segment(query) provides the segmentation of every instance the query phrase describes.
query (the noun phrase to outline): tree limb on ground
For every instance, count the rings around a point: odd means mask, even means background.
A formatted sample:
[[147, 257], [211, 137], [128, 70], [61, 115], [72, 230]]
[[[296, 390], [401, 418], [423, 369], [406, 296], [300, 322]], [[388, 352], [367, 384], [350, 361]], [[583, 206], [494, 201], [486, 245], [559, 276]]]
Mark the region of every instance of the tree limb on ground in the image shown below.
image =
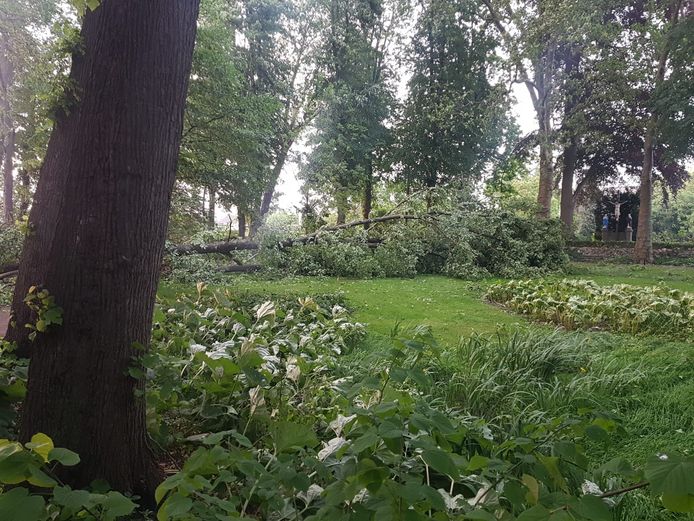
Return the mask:
[[[278, 243], [279, 249], [284, 249], [299, 244], [306, 244], [315, 241], [320, 235], [354, 227], [385, 222], [397, 220], [412, 220], [435, 219], [437, 214], [414, 215], [406, 214], [399, 214], [397, 215], [387, 215], [379, 217], [354, 221], [340, 225], [333, 226], [322, 228], [314, 233], [294, 238], [285, 239]], [[237, 240], [235, 241], [218, 242], [207, 244], [190, 244], [175, 246], [168, 248], [169, 253], [177, 255], [204, 254], [227, 254], [234, 251], [245, 250], [256, 250], [260, 248], [259, 242]]]
[[9, 272], [0, 273], [0, 281], [10, 278], [15, 277], [18, 273], [17, 269]]

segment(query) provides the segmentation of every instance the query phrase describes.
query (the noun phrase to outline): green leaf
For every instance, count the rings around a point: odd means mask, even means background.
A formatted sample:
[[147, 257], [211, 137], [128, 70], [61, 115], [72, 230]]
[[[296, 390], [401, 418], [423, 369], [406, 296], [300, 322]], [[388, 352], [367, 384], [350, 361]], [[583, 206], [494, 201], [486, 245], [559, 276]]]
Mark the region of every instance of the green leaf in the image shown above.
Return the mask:
[[545, 521], [549, 520], [552, 512], [542, 505], [537, 505], [525, 511], [518, 516], [516, 521]]
[[45, 501], [39, 496], [30, 496], [28, 490], [24, 488], [14, 488], [0, 494], [0, 519], [4, 520], [29, 521], [42, 521], [45, 517]]
[[649, 481], [653, 494], [660, 496], [665, 507], [675, 512], [694, 512], [694, 456], [685, 457], [677, 454], [668, 454], [667, 456], [654, 458], [649, 461], [645, 469], [645, 477]]
[[371, 428], [358, 438], [352, 443], [351, 448], [354, 453], [358, 454], [376, 444], [379, 440], [379, 438], [375, 428]]
[[69, 487], [55, 487], [53, 493], [53, 499], [55, 503], [68, 509], [75, 513], [79, 512], [84, 506], [88, 505], [90, 498], [90, 493], [83, 490], [73, 490]]
[[538, 502], [539, 496], [539, 483], [534, 477], [527, 474], [524, 474], [521, 479], [524, 486], [528, 489], [528, 493], [526, 495], [526, 499], [530, 504], [534, 505]]
[[318, 442], [312, 426], [290, 422], [278, 422], [273, 425], [272, 436], [277, 452], [281, 453], [291, 449], [316, 446]]
[[111, 491], [106, 494], [105, 499], [100, 502], [105, 512], [104, 520], [110, 521], [122, 516], [126, 516], [134, 512], [137, 506], [133, 501], [118, 492]]
[[469, 463], [466, 470], [471, 471], [481, 470], [487, 468], [489, 464], [489, 458], [476, 454], [471, 458]]
[[422, 458], [425, 462], [428, 465], [439, 473], [449, 476], [454, 479], [459, 477], [460, 474], [455, 464], [449, 454], [440, 449], [430, 449], [424, 451], [422, 454]]
[[158, 521], [165, 521], [169, 519], [177, 519], [189, 512], [193, 505], [193, 500], [180, 494], [172, 494], [165, 502], [157, 513], [157, 517]]
[[594, 521], [612, 521], [613, 518], [612, 513], [605, 502], [599, 497], [592, 495], [586, 495], [581, 497], [577, 504], [571, 507], [571, 509], [587, 520]]
[[59, 462], [62, 466], [72, 466], [77, 465], [80, 461], [79, 455], [71, 450], [63, 448], [53, 448], [48, 455], [48, 461], [55, 461]]
[[50, 452], [54, 449], [53, 441], [46, 435], [42, 433], [38, 433], [33, 435], [30, 442], [24, 445], [33, 452], [39, 455], [45, 462], [49, 461], [48, 457]]

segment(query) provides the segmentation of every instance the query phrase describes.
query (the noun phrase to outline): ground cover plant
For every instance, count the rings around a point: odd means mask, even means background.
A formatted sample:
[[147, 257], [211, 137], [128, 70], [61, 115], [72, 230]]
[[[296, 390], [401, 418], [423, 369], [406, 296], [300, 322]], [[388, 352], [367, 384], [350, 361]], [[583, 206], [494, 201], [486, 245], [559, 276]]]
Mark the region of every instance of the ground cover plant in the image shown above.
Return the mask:
[[539, 321], [553, 323], [569, 329], [603, 328], [631, 334], [657, 334], [686, 339], [694, 336], [694, 295], [681, 291], [659, 286], [643, 287], [622, 284], [603, 287], [592, 281], [564, 279], [560, 281], [534, 280], [513, 280], [492, 285], [486, 293], [486, 298]]
[[[612, 511], [634, 511], [628, 504], [604, 502], [595, 496], [637, 481], [638, 471], [615, 461], [601, 469], [607, 459], [585, 453], [585, 447], [623, 436], [623, 426], [616, 416], [600, 411], [613, 403], [604, 396], [628, 396], [645, 376], [635, 367], [614, 368], [587, 354], [596, 348], [584, 337], [532, 329], [525, 332], [499, 331], [495, 337], [476, 336], [452, 350], [439, 347], [427, 327], [393, 332], [384, 351], [363, 352], [365, 328], [352, 320], [344, 306], [345, 295], [319, 294], [314, 300], [285, 293], [275, 304], [244, 290], [209, 290], [202, 283], [192, 292], [163, 291], [155, 316], [152, 353], [133, 361], [131, 375], [148, 380], [149, 429], [173, 475], [158, 489], [158, 519], [217, 519], [218, 514], [265, 519], [359, 519], [375, 515], [393, 518], [497, 519], [502, 510], [519, 519], [544, 519], [565, 511], [576, 519], [612, 519]], [[35, 519], [56, 518], [115, 519], [134, 514], [135, 501], [104, 489], [74, 490], [61, 486], [52, 470], [57, 463], [74, 464], [79, 457], [53, 449], [51, 442], [40, 435], [27, 447], [8, 441], [0, 466], [5, 482], [41, 483], [54, 491], [45, 499], [21, 491], [1, 495], [0, 507]], [[27, 366], [18, 362], [5, 365], [6, 396], [20, 396]], [[657, 484], [658, 459], [644, 458], [644, 472]], [[588, 481], [601, 491], [585, 495]], [[686, 459], [673, 459], [673, 465], [690, 465]], [[655, 508], [651, 500], [641, 500], [643, 508]]]

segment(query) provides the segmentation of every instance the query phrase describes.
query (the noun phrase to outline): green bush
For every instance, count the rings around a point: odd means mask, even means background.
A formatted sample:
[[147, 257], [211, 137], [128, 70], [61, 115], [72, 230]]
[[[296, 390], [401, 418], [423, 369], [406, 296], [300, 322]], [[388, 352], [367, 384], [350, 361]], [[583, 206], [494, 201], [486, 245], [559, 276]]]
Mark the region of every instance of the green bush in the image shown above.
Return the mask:
[[694, 336], [694, 296], [661, 286], [642, 287], [627, 285], [600, 286], [593, 281], [564, 279], [560, 281], [535, 280], [511, 281], [493, 285], [487, 293], [488, 300], [507, 306], [513, 310], [540, 321], [554, 323], [569, 329], [583, 329], [598, 328], [633, 334], [652, 334], [685, 339]]
[[18, 226], [11, 226], [0, 224], [0, 267], [16, 263], [20, 257], [24, 236], [22, 232]]
[[367, 233], [361, 229], [321, 234], [314, 242], [279, 250], [276, 241], [265, 245], [264, 262], [272, 271], [301, 275], [363, 278], [383, 276], [392, 277], [412, 277], [419, 273], [441, 274], [466, 279], [477, 279], [494, 276], [499, 277], [531, 276], [562, 270], [568, 261], [559, 224], [553, 221], [538, 221], [501, 212], [485, 210], [448, 215], [435, 216], [374, 226]]

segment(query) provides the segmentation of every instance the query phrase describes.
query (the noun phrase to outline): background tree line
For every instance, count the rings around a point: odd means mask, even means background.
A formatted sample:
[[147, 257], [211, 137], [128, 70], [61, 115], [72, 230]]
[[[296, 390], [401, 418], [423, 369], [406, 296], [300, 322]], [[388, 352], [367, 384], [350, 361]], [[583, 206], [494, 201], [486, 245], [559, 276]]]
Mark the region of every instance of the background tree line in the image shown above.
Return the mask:
[[[343, 223], [349, 214], [365, 217], [414, 192], [446, 187], [464, 192], [470, 200], [481, 199], [507, 205], [520, 186], [535, 183], [537, 218], [551, 217], [553, 195], [560, 200], [558, 212], [567, 234], [576, 234], [575, 209], [593, 206], [605, 187], [631, 185], [641, 193], [636, 260], [650, 262], [654, 190], [659, 190], [658, 200], [667, 203], [688, 180], [686, 164], [694, 155], [692, 8], [691, 1], [536, 0], [524, 2], [501, 0], [202, 0], [171, 218], [171, 238], [177, 242], [223, 219], [217, 213], [234, 209], [238, 235], [255, 234], [276, 201], [278, 181], [288, 164], [298, 165], [305, 212]], [[0, 108], [2, 115], [3, 215], [9, 224], [27, 213], [55, 114], [69, 110], [77, 95], [67, 74], [71, 54], [79, 44], [75, 11], [57, 0], [4, 3], [0, 28]], [[535, 130], [522, 136], [513, 114], [516, 83], [525, 87], [537, 121]]]

